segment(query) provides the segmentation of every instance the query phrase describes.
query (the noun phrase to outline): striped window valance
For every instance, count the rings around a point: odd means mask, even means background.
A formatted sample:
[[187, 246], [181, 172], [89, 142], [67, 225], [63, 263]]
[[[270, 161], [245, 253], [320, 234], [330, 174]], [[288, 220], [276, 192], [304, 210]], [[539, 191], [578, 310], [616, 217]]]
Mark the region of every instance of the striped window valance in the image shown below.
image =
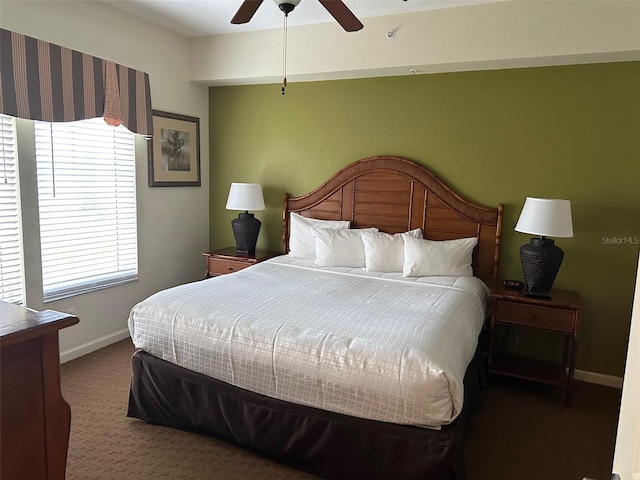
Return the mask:
[[149, 75], [119, 64], [0, 28], [0, 113], [22, 118], [52, 122], [81, 120], [103, 116], [108, 124], [116, 126], [122, 124], [134, 133], [153, 135]]

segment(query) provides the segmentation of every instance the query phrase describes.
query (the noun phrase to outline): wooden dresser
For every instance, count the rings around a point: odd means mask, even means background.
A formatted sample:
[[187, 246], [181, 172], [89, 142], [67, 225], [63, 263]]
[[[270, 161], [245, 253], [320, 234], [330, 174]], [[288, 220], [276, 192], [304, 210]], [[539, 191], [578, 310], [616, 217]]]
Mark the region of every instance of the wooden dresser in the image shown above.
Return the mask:
[[65, 474], [71, 415], [70, 407], [61, 395], [58, 330], [79, 323], [79, 318], [50, 310], [39, 312], [5, 302], [0, 301], [0, 475], [3, 480], [16, 480], [65, 479]]

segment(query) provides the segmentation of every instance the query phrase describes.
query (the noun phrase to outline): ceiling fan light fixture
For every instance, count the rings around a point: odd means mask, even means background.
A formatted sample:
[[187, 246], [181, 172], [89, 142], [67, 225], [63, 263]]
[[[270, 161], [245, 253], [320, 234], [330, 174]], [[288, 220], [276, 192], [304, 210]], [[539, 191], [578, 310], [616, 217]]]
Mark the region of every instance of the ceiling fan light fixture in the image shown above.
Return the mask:
[[278, 7], [285, 15], [286, 16], [299, 4], [301, 0], [274, 0], [274, 2]]

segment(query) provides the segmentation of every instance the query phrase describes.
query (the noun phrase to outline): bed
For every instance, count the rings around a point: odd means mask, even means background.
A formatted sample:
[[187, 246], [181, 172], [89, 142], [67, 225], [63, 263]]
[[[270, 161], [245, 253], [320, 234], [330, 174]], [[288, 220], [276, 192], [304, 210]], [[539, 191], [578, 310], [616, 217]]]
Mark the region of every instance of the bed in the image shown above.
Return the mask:
[[[211, 435], [227, 440], [321, 477], [334, 479], [415, 478], [440, 480], [464, 478], [463, 454], [465, 429], [474, 406], [482, 363], [477, 347], [486, 312], [487, 283], [496, 280], [499, 256], [502, 204], [493, 209], [476, 205], [454, 192], [427, 169], [405, 158], [383, 156], [361, 159], [345, 167], [312, 192], [298, 197], [284, 196], [283, 221], [284, 255], [235, 273], [159, 292], [134, 307], [128, 323], [137, 351], [134, 355], [128, 415], [145, 421]], [[469, 262], [458, 270], [433, 271], [434, 264], [408, 260], [444, 247], [463, 245]], [[401, 234], [401, 265], [387, 266], [398, 243], [387, 243], [393, 234]], [[315, 260], [306, 251], [300, 232], [312, 232]]]

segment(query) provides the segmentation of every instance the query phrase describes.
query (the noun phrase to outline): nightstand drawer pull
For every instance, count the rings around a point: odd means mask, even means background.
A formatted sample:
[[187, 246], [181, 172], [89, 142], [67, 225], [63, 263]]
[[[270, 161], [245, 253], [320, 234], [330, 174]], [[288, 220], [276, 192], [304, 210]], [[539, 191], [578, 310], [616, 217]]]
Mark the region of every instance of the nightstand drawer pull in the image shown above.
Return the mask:
[[525, 305], [506, 301], [499, 301], [496, 310], [496, 322], [518, 325], [572, 334], [574, 330], [574, 311], [544, 306]]

